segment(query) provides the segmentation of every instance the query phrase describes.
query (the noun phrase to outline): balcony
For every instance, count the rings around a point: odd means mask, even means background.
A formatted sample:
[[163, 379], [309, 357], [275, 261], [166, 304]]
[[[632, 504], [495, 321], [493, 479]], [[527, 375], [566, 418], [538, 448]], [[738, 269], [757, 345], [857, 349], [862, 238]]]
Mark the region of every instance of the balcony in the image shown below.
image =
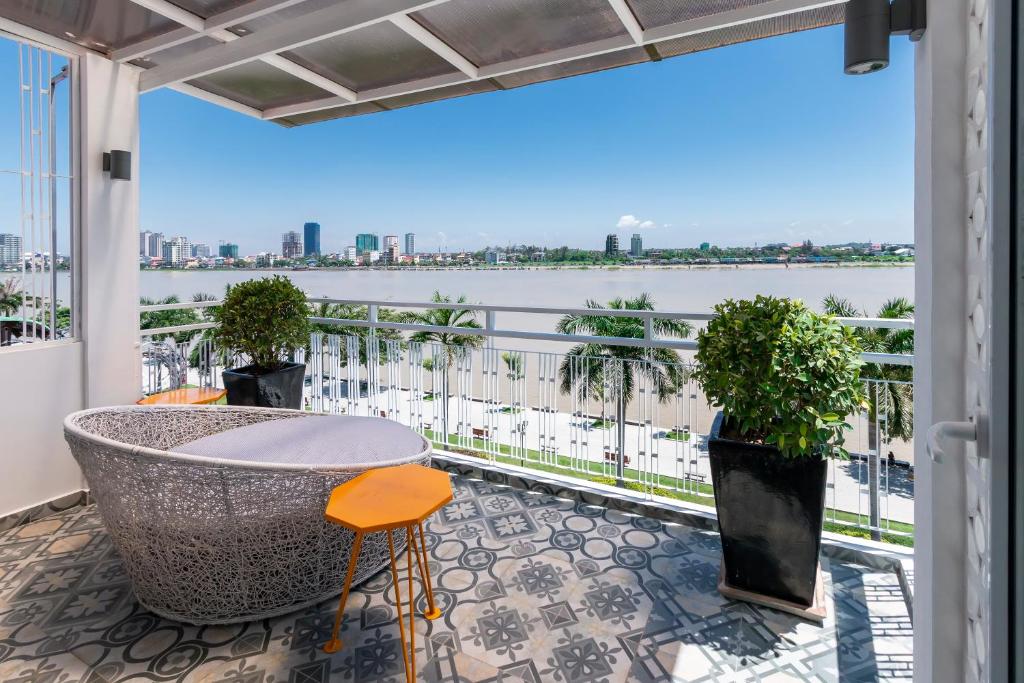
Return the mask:
[[[706, 517], [677, 523], [624, 510], [630, 506], [585, 490], [572, 491], [551, 481], [532, 481], [441, 459], [438, 464], [454, 473], [455, 501], [428, 521], [426, 537], [436, 597], [445, 615], [435, 622], [418, 620], [415, 647], [419, 681], [592, 681], [745, 680], [774, 675], [802, 680], [845, 680], [908, 679], [912, 674], [912, 632], [905, 572], [885, 553], [836, 542], [826, 543], [823, 563], [829, 616], [821, 627], [772, 610], [726, 600], [716, 590], [720, 544]], [[0, 539], [0, 556], [6, 569], [0, 605], [0, 680], [128, 681], [138, 676], [159, 680], [218, 681], [404, 681], [390, 573], [385, 570], [359, 587], [349, 599], [341, 633], [345, 649], [333, 657], [319, 650], [330, 634], [336, 600], [283, 617], [240, 625], [196, 627], [161, 619], [138, 605], [94, 505], [88, 505], [7, 531]]]

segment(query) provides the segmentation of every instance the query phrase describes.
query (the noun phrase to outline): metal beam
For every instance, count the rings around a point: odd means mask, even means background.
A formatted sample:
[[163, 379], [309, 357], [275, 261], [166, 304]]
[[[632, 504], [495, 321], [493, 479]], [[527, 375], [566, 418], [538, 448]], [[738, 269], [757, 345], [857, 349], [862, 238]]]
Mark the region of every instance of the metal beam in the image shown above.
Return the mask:
[[625, 0], [607, 0], [634, 42], [639, 45], [643, 42], [643, 29]]
[[145, 8], [157, 14], [172, 20], [194, 31], [199, 32], [204, 30], [204, 22], [203, 18], [185, 10], [178, 6], [173, 4], [167, 0], [130, 0], [135, 4]]
[[178, 45], [189, 42], [208, 35], [217, 30], [239, 25], [251, 20], [308, 1], [306, 0], [252, 0], [243, 5], [209, 16], [204, 20], [202, 29], [198, 31], [183, 26], [113, 51], [109, 54], [114, 61], [130, 61]]
[[229, 43], [200, 50], [176, 61], [154, 67], [143, 73], [140, 80], [140, 89], [144, 92], [177, 82], [182, 82], [259, 59], [264, 56], [300, 47], [375, 24], [405, 13], [441, 4], [447, 0], [350, 0], [289, 20]]
[[391, 22], [411, 37], [438, 55], [471, 79], [476, 79], [479, 74], [478, 68], [461, 54], [440, 39], [406, 14], [401, 14], [392, 18]]
[[171, 89], [246, 115], [257, 118], [262, 118], [263, 112], [260, 110], [222, 96], [185, 83], [180, 83], [167, 86]]
[[[631, 36], [623, 35], [479, 68], [477, 78], [456, 74], [417, 80], [373, 90], [359, 91], [355, 104], [376, 99], [412, 94], [444, 86], [471, 82], [619, 51], [638, 46]], [[842, 3], [848, 0], [770, 0], [760, 4], [675, 23], [643, 31], [641, 46], [779, 16]], [[270, 108], [264, 111], [264, 119], [282, 118], [352, 104], [335, 97], [286, 106]]]

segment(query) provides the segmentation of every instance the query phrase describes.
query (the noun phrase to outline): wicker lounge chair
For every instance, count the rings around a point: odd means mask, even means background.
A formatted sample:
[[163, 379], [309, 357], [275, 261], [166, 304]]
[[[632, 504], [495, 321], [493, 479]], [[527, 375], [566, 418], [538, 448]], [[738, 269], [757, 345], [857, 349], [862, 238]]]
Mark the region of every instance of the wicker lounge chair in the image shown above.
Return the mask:
[[[353, 533], [324, 521], [324, 509], [332, 488], [370, 468], [408, 463], [430, 464], [429, 442], [397, 423], [379, 419], [316, 415], [299, 411], [221, 406], [121, 406], [76, 412], [65, 419], [65, 436], [85, 475], [104, 522], [129, 574], [138, 600], [151, 611], [168, 618], [196, 624], [233, 623], [261, 619], [287, 613], [340, 593], [346, 570]], [[314, 449], [290, 449], [279, 445], [297, 440], [279, 435], [320, 424], [336, 429], [340, 424], [331, 420], [365, 421], [343, 423], [349, 434], [376, 434], [375, 444], [324, 433]], [[388, 565], [387, 537], [382, 532], [365, 537], [354, 582], [361, 582]], [[263, 430], [258, 444], [239, 456], [239, 445], [252, 430]], [[210, 449], [233, 451], [229, 459], [209, 456]], [[404, 548], [405, 535], [395, 535], [396, 544]]]

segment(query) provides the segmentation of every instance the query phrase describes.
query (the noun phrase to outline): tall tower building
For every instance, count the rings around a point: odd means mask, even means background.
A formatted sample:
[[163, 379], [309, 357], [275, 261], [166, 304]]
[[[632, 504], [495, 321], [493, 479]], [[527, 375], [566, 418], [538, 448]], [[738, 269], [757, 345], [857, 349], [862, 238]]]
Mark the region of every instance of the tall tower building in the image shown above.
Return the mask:
[[377, 234], [365, 233], [361, 233], [356, 236], [356, 248], [359, 255], [363, 255], [372, 251], [379, 251], [380, 249], [379, 238]]
[[155, 254], [150, 251], [151, 243], [151, 238], [153, 234], [151, 231], [140, 231], [139, 248], [139, 257], [145, 257], [156, 256], [160, 254]]
[[220, 243], [218, 252], [220, 257], [225, 258], [237, 259], [239, 251], [238, 249], [238, 245], [233, 243]]
[[188, 238], [184, 236], [173, 237], [170, 241], [163, 242], [161, 252], [164, 263], [175, 266], [182, 265], [191, 255], [191, 247]]
[[409, 232], [404, 234], [404, 253], [407, 255], [413, 255], [416, 253], [415, 248], [415, 233]]
[[164, 234], [155, 232], [149, 234], [148, 241], [148, 255], [151, 257], [158, 257], [162, 256], [163, 250]]
[[303, 256], [320, 255], [320, 224], [315, 222], [305, 222], [303, 229], [303, 241], [304, 247], [303, 252]]
[[605, 253], [606, 256], [617, 256], [619, 253], [619, 240], [617, 234], [612, 233], [606, 236]]
[[23, 243], [20, 235], [10, 234], [0, 234], [0, 266], [12, 266], [19, 265], [23, 256]]
[[282, 247], [281, 254], [282, 258], [287, 259], [299, 258], [303, 255], [302, 238], [300, 234], [296, 231], [288, 231], [282, 235]]
[[634, 257], [640, 257], [643, 255], [642, 236], [638, 233], [634, 233], [631, 238], [630, 255]]

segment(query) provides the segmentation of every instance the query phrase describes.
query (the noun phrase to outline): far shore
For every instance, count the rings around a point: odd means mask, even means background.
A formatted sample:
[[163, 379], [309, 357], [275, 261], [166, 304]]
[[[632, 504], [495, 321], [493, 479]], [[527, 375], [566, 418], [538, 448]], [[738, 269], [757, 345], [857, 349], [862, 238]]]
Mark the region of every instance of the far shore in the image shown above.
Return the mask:
[[789, 263], [687, 264], [645, 264], [641, 265], [625, 264], [566, 264], [478, 265], [449, 266], [443, 265], [393, 266], [335, 266], [313, 267], [254, 267], [238, 268], [229, 266], [198, 268], [141, 268], [145, 272], [289, 272], [314, 271], [318, 272], [341, 271], [483, 271], [596, 270], [731, 270], [739, 269], [750, 270], [824, 269], [847, 268], [912, 268], [916, 264], [912, 261], [888, 262], [863, 262], [817, 263]]

